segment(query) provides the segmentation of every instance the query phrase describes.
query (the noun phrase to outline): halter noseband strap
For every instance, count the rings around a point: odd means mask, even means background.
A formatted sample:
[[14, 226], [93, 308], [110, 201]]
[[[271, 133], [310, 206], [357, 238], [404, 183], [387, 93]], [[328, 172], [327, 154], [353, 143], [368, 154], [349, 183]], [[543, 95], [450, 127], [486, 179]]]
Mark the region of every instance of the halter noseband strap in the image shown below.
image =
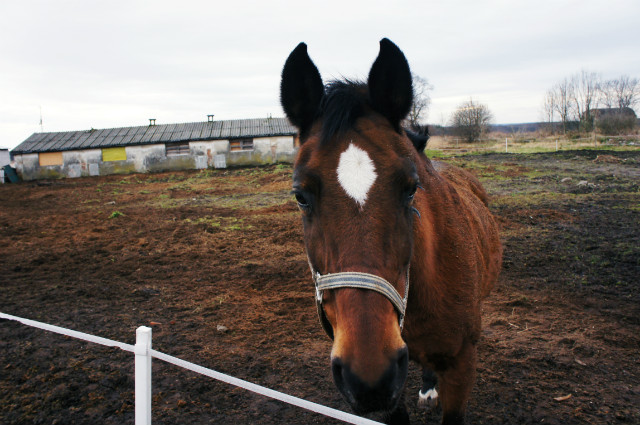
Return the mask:
[[323, 291], [328, 290], [347, 287], [351, 288], [371, 290], [379, 293], [383, 295], [392, 303], [398, 314], [399, 324], [401, 331], [403, 327], [408, 295], [409, 289], [409, 266], [407, 269], [404, 296], [403, 298], [393, 286], [386, 280], [378, 276], [366, 273], [354, 272], [343, 272], [321, 275], [313, 269], [310, 263], [311, 269], [316, 291], [316, 303], [321, 324], [323, 328], [330, 338], [333, 339], [333, 330], [324, 312], [322, 305], [323, 295]]

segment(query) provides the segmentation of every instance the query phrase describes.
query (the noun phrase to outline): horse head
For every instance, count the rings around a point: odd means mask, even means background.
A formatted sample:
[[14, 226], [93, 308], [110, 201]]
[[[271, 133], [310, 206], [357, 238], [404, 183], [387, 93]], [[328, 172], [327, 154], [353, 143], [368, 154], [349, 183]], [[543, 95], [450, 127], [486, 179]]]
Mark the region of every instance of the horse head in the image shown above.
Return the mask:
[[409, 112], [413, 100], [412, 77], [406, 58], [397, 46], [387, 39], [382, 39], [378, 56], [373, 64], [366, 82], [334, 81], [325, 86], [316, 67], [308, 55], [306, 44], [300, 43], [289, 56], [282, 71], [281, 102], [287, 117], [298, 128], [301, 145], [294, 166], [293, 189], [302, 217], [306, 250], [316, 285], [320, 318], [327, 332], [333, 339], [331, 365], [335, 384], [354, 411], [361, 413], [378, 410], [392, 411], [398, 404], [407, 377], [408, 351], [401, 334], [413, 249], [414, 222], [420, 215], [413, 205], [420, 182], [419, 177], [426, 137], [412, 136], [402, 128], [401, 122]]

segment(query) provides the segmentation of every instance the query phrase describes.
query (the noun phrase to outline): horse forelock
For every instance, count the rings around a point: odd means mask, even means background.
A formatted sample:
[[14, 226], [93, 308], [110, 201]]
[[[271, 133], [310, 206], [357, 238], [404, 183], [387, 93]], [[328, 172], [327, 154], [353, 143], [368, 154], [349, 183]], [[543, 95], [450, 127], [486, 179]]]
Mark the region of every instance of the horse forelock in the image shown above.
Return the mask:
[[336, 80], [327, 84], [324, 95], [319, 107], [318, 116], [322, 120], [321, 135], [321, 144], [326, 144], [335, 137], [343, 134], [353, 127], [358, 119], [364, 115], [369, 106], [369, 99], [367, 87], [365, 83], [359, 81], [345, 80]]
[[[316, 133], [320, 147], [326, 147], [339, 140], [349, 132], [354, 130], [359, 133], [358, 121], [363, 118], [371, 118], [378, 125], [386, 126], [387, 121], [371, 104], [368, 85], [362, 81], [345, 79], [331, 81], [326, 85], [324, 94], [319, 106], [316, 117], [319, 133]], [[428, 127], [414, 128], [409, 129], [403, 128], [399, 132], [390, 125], [389, 130], [402, 138], [406, 137], [407, 142], [416, 146], [421, 145], [420, 152], [425, 146], [429, 138]], [[408, 155], [406, 149], [392, 142], [392, 147], [400, 150], [404, 156]], [[392, 139], [385, 138], [389, 143]]]

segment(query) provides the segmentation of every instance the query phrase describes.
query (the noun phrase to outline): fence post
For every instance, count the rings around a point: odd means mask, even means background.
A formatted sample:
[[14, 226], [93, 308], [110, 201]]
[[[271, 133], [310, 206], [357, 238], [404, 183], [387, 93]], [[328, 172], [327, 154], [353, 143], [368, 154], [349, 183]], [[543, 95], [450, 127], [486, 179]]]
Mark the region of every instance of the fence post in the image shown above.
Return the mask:
[[145, 326], [139, 326], [136, 331], [136, 343], [134, 348], [135, 358], [135, 425], [151, 425], [151, 397], [152, 393], [151, 378], [152, 369], [151, 366], [152, 358], [150, 352], [152, 344], [152, 329]]
[[508, 138], [505, 138], [505, 152], [508, 153]]

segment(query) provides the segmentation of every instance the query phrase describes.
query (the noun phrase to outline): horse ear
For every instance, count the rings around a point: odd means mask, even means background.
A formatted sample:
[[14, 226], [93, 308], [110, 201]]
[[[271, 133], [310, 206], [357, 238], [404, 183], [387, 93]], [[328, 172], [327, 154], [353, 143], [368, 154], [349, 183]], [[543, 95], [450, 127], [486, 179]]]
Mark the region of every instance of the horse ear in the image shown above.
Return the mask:
[[392, 42], [386, 38], [380, 40], [380, 49], [379, 54], [372, 66], [368, 79], [369, 94], [373, 108], [387, 118], [398, 132], [400, 130], [400, 123], [409, 113], [413, 100], [412, 75], [407, 61], [401, 50]]
[[297, 127], [301, 132], [305, 132], [312, 124], [322, 97], [324, 93], [324, 86], [319, 71], [308, 55], [306, 43], [300, 43], [291, 53], [285, 63], [281, 76], [280, 97], [281, 104], [285, 113], [293, 125]]

